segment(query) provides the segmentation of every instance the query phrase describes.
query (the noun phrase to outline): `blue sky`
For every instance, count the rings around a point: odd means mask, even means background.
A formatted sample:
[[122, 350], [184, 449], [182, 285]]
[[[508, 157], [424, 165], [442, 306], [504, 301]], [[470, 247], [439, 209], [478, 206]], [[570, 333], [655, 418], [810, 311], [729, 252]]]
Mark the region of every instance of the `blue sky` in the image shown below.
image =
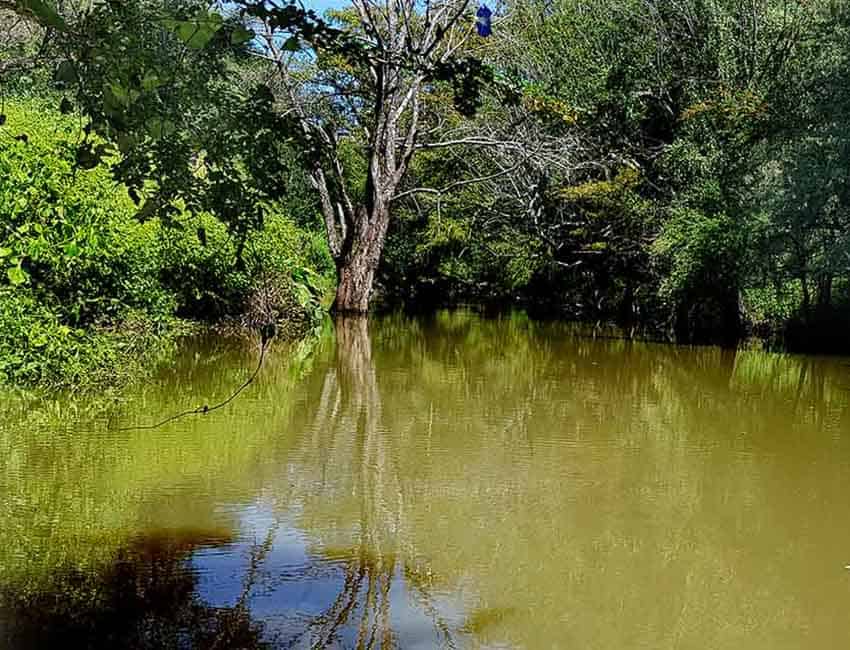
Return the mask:
[[330, 8], [338, 8], [347, 3], [343, 0], [303, 0], [304, 5], [309, 9], [312, 9], [321, 15], [325, 11]]

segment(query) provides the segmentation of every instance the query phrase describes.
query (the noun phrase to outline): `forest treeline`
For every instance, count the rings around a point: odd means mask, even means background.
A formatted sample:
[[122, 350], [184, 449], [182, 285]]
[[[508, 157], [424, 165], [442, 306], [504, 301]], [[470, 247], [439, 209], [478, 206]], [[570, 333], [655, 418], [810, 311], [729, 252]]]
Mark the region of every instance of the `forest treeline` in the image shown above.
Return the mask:
[[166, 0], [84, 2], [0, 0], [0, 266], [0, 374], [12, 383], [77, 383], [94, 368], [114, 367], [128, 350], [173, 329], [174, 317], [211, 321], [237, 317], [263, 299], [279, 317], [292, 310], [362, 311], [379, 303], [421, 308], [464, 302], [523, 305], [538, 314], [617, 323], [682, 342], [731, 344], [752, 335], [798, 351], [850, 351], [850, 123], [850, 6], [837, 0], [509, 0], [495, 7], [490, 37], [475, 30], [475, 6], [464, 0], [358, 0], [322, 16], [289, 2]]

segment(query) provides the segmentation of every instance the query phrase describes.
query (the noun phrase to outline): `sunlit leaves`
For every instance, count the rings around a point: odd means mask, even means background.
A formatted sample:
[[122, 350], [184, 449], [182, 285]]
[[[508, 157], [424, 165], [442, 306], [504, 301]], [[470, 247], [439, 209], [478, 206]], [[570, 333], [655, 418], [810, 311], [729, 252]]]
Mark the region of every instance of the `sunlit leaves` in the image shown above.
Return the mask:
[[[222, 28], [224, 24], [223, 18], [219, 13], [200, 11], [190, 20], [179, 20], [169, 19], [164, 22], [167, 27], [176, 33], [179, 39], [187, 46], [194, 49], [204, 49]], [[237, 36], [235, 31], [232, 37], [244, 38], [241, 43], [251, 39], [251, 35], [245, 38], [247, 31], [243, 29]]]
[[522, 99], [522, 103], [525, 108], [539, 118], [553, 124], [558, 123], [569, 126], [575, 125], [578, 119], [578, 113], [574, 107], [560, 98], [538, 93], [525, 93]]
[[81, 251], [79, 244], [75, 240], [67, 244], [64, 248], [64, 253], [67, 258], [74, 258], [80, 255]]
[[29, 276], [21, 266], [19, 262], [15, 266], [10, 266], [7, 270], [7, 276], [10, 283], [14, 286], [18, 286], [27, 282]]

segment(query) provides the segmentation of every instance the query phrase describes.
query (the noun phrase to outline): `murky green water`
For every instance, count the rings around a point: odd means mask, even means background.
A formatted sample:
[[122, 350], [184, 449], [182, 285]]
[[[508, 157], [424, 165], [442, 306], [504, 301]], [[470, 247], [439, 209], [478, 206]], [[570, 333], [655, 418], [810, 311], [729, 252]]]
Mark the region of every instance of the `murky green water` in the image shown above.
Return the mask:
[[117, 427], [151, 422], [224, 396], [250, 372], [255, 354], [247, 345], [211, 340], [188, 342], [171, 367], [127, 400], [104, 411], [103, 401], [0, 405], [0, 647], [399, 648], [762, 649], [845, 648], [850, 641], [850, 473], [850, 361], [699, 349], [575, 337], [565, 325], [531, 323], [519, 316], [485, 320], [465, 311], [416, 320], [394, 317], [350, 322], [309, 345], [275, 347], [258, 381], [227, 409], [153, 430], [117, 431]]

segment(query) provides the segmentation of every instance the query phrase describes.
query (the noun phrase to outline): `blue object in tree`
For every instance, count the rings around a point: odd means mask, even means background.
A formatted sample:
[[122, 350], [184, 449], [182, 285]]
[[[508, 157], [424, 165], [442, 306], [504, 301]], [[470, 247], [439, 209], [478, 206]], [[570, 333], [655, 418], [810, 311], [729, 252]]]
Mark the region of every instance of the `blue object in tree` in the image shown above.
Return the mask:
[[477, 19], [476, 22], [477, 34], [482, 37], [487, 37], [491, 35], [491, 21], [492, 11], [487, 6], [482, 4], [476, 14]]

